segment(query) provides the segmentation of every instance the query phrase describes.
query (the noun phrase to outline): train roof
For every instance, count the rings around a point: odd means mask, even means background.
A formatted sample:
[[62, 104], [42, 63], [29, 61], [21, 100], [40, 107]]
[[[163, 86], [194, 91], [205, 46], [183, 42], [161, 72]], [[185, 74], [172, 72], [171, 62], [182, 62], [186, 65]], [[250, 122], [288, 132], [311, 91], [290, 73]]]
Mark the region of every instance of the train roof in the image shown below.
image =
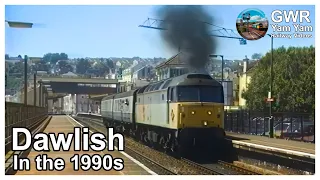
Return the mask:
[[114, 94], [107, 96], [102, 99], [102, 101], [111, 99], [115, 98], [119, 98], [131, 96], [133, 95], [136, 90], [137, 92], [137, 89], [129, 91], [116, 94]]
[[168, 88], [169, 87], [181, 85], [207, 85], [218, 86], [222, 86], [219, 82], [212, 78], [209, 74], [192, 73], [188, 73], [179, 76], [164, 80], [157, 82], [152, 83], [139, 89], [138, 90], [138, 94], [148, 92], [164, 89]]
[[214, 79], [208, 74], [192, 73], [188, 73], [175, 77], [156, 82], [150, 83], [150, 84], [134, 90], [117, 94], [110, 95], [103, 98], [102, 101], [111, 99], [116, 98], [120, 98], [124, 97], [133, 96], [136, 90], [138, 94], [165, 89], [169, 87], [177, 86], [194, 85], [205, 85], [218, 86], [222, 86], [221, 83]]

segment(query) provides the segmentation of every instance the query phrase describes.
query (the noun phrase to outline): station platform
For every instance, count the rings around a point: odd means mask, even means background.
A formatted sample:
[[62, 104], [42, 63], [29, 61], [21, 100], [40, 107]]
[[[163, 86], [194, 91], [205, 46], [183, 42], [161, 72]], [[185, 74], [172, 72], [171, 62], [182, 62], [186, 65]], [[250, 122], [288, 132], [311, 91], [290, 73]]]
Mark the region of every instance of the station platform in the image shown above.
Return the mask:
[[[74, 142], [72, 142], [72, 145], [69, 151], [60, 151], [56, 152], [51, 150], [48, 152], [37, 152], [33, 148], [27, 156], [30, 160], [31, 166], [30, 171], [17, 171], [15, 175], [146, 175], [155, 174], [155, 173], [133, 158], [124, 152], [114, 151], [111, 152], [106, 150], [101, 152], [87, 151], [74, 151]], [[75, 171], [71, 162], [70, 164], [70, 158], [75, 154], [81, 155], [86, 154], [90, 155], [97, 154], [102, 154], [100, 155], [109, 154], [114, 158], [122, 158], [124, 162], [124, 169], [120, 171], [113, 170], [107, 171], [102, 169], [98, 171], [91, 170], [87, 171], [83, 171], [80, 169], [79, 171]], [[46, 127], [43, 132], [48, 133], [56, 133], [54, 134], [63, 133], [65, 134], [74, 132], [74, 127], [82, 127], [84, 126], [70, 117], [65, 115], [53, 115], [52, 118]], [[59, 157], [64, 159], [66, 165], [65, 166], [64, 170], [60, 171], [37, 171], [34, 159], [38, 154], [47, 154], [47, 156], [54, 159]], [[52, 145], [50, 145], [50, 149], [52, 149]]]
[[307, 157], [314, 159], [315, 157], [315, 144], [313, 143], [302, 142], [290, 140], [271, 138], [266, 137], [262, 136], [251, 135], [236, 133], [230, 132], [226, 132], [226, 139], [232, 141], [233, 144], [237, 144], [245, 146], [250, 146], [256, 148], [268, 150], [272, 151], [276, 151], [288, 154]]

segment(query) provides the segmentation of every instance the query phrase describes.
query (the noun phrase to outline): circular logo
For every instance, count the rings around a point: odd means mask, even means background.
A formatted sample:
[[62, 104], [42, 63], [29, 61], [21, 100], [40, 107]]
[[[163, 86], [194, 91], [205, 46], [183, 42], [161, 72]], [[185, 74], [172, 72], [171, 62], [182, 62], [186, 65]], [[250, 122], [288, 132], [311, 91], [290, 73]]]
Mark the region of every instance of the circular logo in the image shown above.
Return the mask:
[[243, 11], [238, 15], [236, 23], [236, 27], [238, 32], [244, 39], [249, 40], [257, 40], [263, 37], [264, 37], [267, 32], [269, 24], [267, 19], [265, 16], [264, 12], [258, 9], [247, 9]]

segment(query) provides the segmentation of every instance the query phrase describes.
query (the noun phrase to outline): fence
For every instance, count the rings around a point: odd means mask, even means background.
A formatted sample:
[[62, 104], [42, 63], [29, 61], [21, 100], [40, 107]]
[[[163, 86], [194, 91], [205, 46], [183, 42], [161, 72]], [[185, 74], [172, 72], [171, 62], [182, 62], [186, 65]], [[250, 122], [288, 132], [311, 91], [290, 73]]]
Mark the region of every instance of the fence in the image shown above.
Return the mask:
[[[273, 113], [274, 123], [274, 137], [278, 138], [287, 139], [297, 140], [302, 141], [315, 142], [315, 132], [314, 115], [305, 113], [295, 113], [285, 112], [283, 113]], [[269, 122], [270, 120], [268, 112], [257, 112], [246, 110], [230, 110], [225, 112], [225, 121], [224, 123], [226, 131], [254, 135], [269, 136]]]
[[32, 130], [47, 117], [47, 108], [45, 107], [37, 107], [29, 105], [25, 105], [20, 103], [6, 102], [5, 105], [5, 137], [6, 153], [10, 150], [11, 146], [12, 139], [11, 134], [12, 136], [12, 128], [15, 127], [26, 127], [30, 130]]

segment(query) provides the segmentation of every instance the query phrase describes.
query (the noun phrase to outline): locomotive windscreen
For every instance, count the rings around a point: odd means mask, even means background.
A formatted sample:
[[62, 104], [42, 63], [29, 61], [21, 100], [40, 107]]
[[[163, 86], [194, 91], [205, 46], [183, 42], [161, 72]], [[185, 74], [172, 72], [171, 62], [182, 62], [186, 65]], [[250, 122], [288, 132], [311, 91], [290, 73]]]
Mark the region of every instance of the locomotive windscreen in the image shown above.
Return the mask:
[[209, 102], [224, 103], [223, 87], [221, 86], [178, 86], [177, 89], [177, 100], [180, 102]]

